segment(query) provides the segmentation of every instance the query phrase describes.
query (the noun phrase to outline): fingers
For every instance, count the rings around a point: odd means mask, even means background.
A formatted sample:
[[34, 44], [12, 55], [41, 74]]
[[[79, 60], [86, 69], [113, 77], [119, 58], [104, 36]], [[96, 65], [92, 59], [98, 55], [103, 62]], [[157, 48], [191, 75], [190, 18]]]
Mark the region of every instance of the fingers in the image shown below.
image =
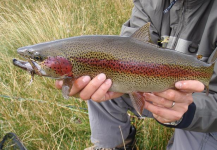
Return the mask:
[[100, 74], [98, 75], [89, 82], [80, 93], [80, 98], [84, 100], [92, 99], [92, 95], [94, 99], [95, 100], [101, 100], [106, 93], [110, 87], [111, 85], [111, 81], [110, 79], [106, 80], [106, 78], [105, 74]]
[[98, 91], [94, 94], [97, 96], [93, 97], [92, 95], [91, 99], [96, 102], [101, 102], [112, 99], [119, 97], [123, 95], [123, 93], [113, 92], [109, 91], [107, 92], [103, 95], [99, 93], [99, 96], [98, 93], [97, 95]]
[[165, 108], [171, 108], [173, 104], [173, 101], [166, 100], [165, 98], [161, 97], [158, 96], [151, 93], [145, 93], [142, 95], [144, 95], [146, 100], [151, 102], [155, 104], [155, 105], [167, 107]]
[[[81, 77], [76, 80], [75, 81], [73, 84], [73, 85], [70, 91], [69, 96], [72, 96], [76, 94], [82, 90], [89, 82], [91, 79], [89, 76], [83, 76]], [[63, 81], [64, 80], [56, 80], [55, 85], [57, 89], [62, 89]]]
[[180, 81], [175, 83], [175, 87], [180, 90], [184, 90], [190, 92], [200, 92], [204, 90], [204, 84], [196, 80], [186, 80], [184, 81]]
[[168, 123], [173, 121], [169, 120], [168, 120], [159, 116], [155, 114], [153, 114], [154, 118], [160, 122], [163, 123]]
[[[96, 77], [91, 80], [92, 79], [88, 76], [84, 76], [79, 78], [74, 81], [73, 85], [69, 94], [69, 96], [72, 96], [79, 95], [80, 98], [84, 100], [88, 100], [91, 99], [97, 102], [100, 102], [115, 98], [119, 97], [124, 94], [122, 93], [120, 93], [108, 91], [110, 88], [112, 84], [112, 83], [111, 79], [106, 79], [105, 73], [104, 75], [103, 73], [96, 76]], [[57, 89], [61, 89], [63, 84], [63, 81], [61, 80], [57, 80], [55, 84], [55, 85]]]
[[123, 93], [114, 92], [108, 91], [105, 96], [104, 99], [100, 100], [102, 101], [106, 101], [105, 100], [117, 98], [123, 95]]
[[[144, 93], [145, 99], [146, 99], [145, 108], [151, 112], [152, 112], [156, 120], [157, 120], [162, 123], [167, 123], [179, 120], [188, 109], [188, 107], [193, 101], [192, 93], [190, 92], [184, 92], [179, 90], [169, 89], [167, 90], [162, 92], [156, 93]], [[183, 87], [183, 89], [187, 89], [189, 87]], [[174, 107], [173, 105], [174, 103]]]
[[[106, 79], [108, 80], [105, 80], [105, 82], [101, 84], [101, 85], [97, 90], [96, 88], [96, 92], [95, 90], [91, 97], [92, 100], [97, 101], [101, 101], [106, 100], [106, 94], [110, 87], [111, 87], [112, 81], [110, 79]], [[82, 94], [81, 92], [80, 96]]]
[[[79, 91], [88, 84], [89, 81], [91, 80], [89, 76], [83, 76], [81, 77], [76, 80], [75, 81], [73, 84], [73, 90], [78, 91]], [[55, 85], [56, 88], [58, 89], [62, 89], [63, 81], [64, 80], [56, 80]], [[72, 96], [74, 92], [71, 92], [71, 94]]]
[[[175, 84], [176, 90], [172, 89], [169, 89], [165, 91], [157, 93], [144, 93], [145, 99], [146, 99], [145, 108], [146, 109], [153, 113], [153, 115], [155, 119], [162, 123], [167, 123], [179, 120], [181, 119], [183, 115], [188, 109], [188, 107], [193, 101], [192, 93], [195, 92], [200, 92], [204, 90], [204, 86], [201, 82], [194, 80], [187, 80], [183, 81], [180, 81], [176, 83]], [[173, 103], [173, 101], [175, 105], [172, 107]]]
[[163, 98], [167, 100], [169, 100], [173, 102], [174, 100], [177, 104], [178, 101], [178, 103], [182, 103], [184, 102], [189, 104], [193, 102], [193, 97], [192, 99], [191, 93], [188, 93], [184, 92], [171, 89], [169, 89], [167, 90], [162, 92], [156, 93], [153, 94], [159, 97]]
[[83, 76], [74, 81], [73, 85], [69, 94], [69, 96], [72, 96], [76, 94], [82, 90], [87, 84], [88, 86], [88, 84], [91, 80], [92, 79], [88, 76]]
[[173, 100], [174, 101], [166, 99], [162, 97], [158, 96], [154, 94], [148, 93], [144, 93], [146, 101], [152, 102], [153, 104], [154, 105], [159, 107], [163, 107], [167, 109], [175, 110], [176, 111], [183, 112], [185, 113], [187, 111], [188, 107], [189, 104], [192, 103], [193, 100], [191, 101], [187, 99], [193, 99], [190, 96], [185, 99], [182, 100], [184, 101], [176, 100], [177, 101]]
[[182, 111], [178, 111], [171, 109], [169, 109], [161, 107], [156, 106], [146, 101], [145, 104], [145, 109], [146, 109], [153, 113], [155, 118], [156, 119], [160, 122], [162, 123], [166, 123], [179, 120], [183, 115], [184, 113]]
[[[80, 98], [84, 100], [87, 100], [92, 99], [93, 101], [100, 102], [115, 98], [119, 97], [124, 94], [122, 93], [112, 92], [108, 91], [112, 84], [112, 83], [111, 79], [106, 79], [105, 73], [104, 75], [103, 73], [98, 75], [90, 81], [91, 80], [88, 80], [88, 84], [84, 84], [84, 86], [80, 86], [80, 88], [77, 88], [77, 91], [80, 91]], [[70, 90], [73, 91], [74, 93], [76, 92], [75, 89]], [[82, 87], [82, 91], [81, 89]], [[76, 84], [75, 85], [76, 87]]]
[[63, 81], [61, 80], [56, 80], [55, 85], [56, 88], [58, 89], [62, 89]]

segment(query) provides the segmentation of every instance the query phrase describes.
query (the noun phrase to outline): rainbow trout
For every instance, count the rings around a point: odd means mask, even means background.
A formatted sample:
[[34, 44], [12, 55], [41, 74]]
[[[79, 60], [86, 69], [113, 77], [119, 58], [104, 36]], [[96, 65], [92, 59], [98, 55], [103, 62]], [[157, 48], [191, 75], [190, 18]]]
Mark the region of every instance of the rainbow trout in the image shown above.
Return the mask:
[[199, 80], [207, 87], [208, 87], [210, 79], [213, 73], [214, 63], [205, 63], [192, 56], [177, 52], [177, 51], [161, 48], [156, 45], [149, 43], [150, 38], [149, 29], [150, 24], [148, 23], [134, 33], [131, 37], [111, 36], [100, 35], [94, 36], [85, 36], [73, 37], [39, 44], [23, 47], [18, 49], [17, 52], [29, 61], [23, 61], [14, 59], [13, 64], [28, 71], [33, 75], [36, 74], [40, 76], [52, 77], [52, 78], [64, 80], [62, 91], [64, 97], [67, 98], [72, 85], [72, 81], [84, 75], [88, 75], [92, 78], [101, 73], [105, 73], [107, 77], [112, 80], [112, 85], [109, 91], [128, 93], [135, 109], [140, 114], [141, 114], [145, 104], [141, 97], [140, 92], [160, 92], [174, 87], [175, 82], [182, 80]]

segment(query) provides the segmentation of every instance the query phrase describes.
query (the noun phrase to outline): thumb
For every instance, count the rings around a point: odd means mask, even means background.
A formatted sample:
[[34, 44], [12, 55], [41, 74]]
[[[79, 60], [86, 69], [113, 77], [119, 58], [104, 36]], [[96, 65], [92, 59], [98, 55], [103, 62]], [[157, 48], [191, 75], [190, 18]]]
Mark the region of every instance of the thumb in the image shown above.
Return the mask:
[[195, 80], [187, 80], [183, 81], [180, 81], [175, 83], [175, 87], [180, 90], [186, 90], [190, 92], [190, 91], [193, 92], [200, 92], [204, 90], [204, 88], [205, 88], [203, 83], [199, 81]]
[[58, 89], [62, 89], [63, 81], [64, 80], [56, 80], [55, 85], [56, 88]]

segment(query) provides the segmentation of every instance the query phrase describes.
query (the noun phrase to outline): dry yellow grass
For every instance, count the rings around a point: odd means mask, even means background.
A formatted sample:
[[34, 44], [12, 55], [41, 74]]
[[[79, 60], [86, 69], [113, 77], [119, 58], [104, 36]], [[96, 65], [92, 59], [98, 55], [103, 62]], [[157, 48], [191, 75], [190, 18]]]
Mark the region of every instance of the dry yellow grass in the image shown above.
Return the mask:
[[[81, 150], [90, 145], [90, 133], [88, 116], [87, 111], [78, 107], [87, 108], [86, 103], [77, 99], [72, 98], [67, 101], [62, 98], [61, 92], [55, 89], [54, 84], [54, 80], [45, 78], [36, 77], [32, 85], [29, 85], [30, 77], [26, 72], [17, 68], [12, 65], [12, 58], [17, 57], [16, 49], [23, 46], [30, 45], [46, 41], [81, 35], [87, 35], [104, 34], [115, 35], [119, 34], [122, 25], [130, 16], [133, 5], [131, 0], [53, 0], [1, 0], [0, 3], [0, 97], [0, 138], [8, 132], [15, 132], [20, 138], [29, 150], [40, 149], [52, 150], [65, 149]], [[138, 149], [164, 149], [170, 135], [171, 131], [159, 125], [153, 120], [144, 120], [132, 119], [132, 123], [138, 128], [137, 139], [137, 145]], [[66, 105], [73, 105], [73, 109], [66, 107]]]

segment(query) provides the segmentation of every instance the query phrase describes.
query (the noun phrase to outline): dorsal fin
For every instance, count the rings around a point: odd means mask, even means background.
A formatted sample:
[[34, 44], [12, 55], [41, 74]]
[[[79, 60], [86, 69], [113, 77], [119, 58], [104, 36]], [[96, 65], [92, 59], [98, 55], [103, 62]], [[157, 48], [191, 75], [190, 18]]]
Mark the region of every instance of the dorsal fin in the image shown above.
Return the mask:
[[131, 37], [144, 42], [148, 42], [152, 43], [151, 40], [150, 33], [149, 28], [150, 30], [150, 22], [147, 23], [143, 26], [140, 28], [135, 32], [131, 35]]

